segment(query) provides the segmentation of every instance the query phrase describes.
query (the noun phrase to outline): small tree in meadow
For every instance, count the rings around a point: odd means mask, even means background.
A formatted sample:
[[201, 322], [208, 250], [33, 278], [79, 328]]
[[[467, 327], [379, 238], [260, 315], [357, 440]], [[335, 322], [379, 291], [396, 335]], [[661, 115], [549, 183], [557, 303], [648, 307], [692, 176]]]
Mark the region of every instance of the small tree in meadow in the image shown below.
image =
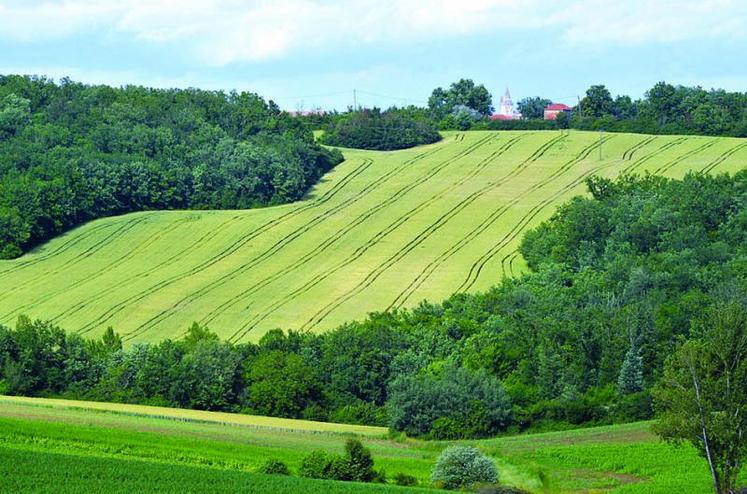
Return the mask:
[[489, 484], [498, 482], [498, 473], [493, 461], [474, 447], [460, 446], [452, 446], [441, 452], [431, 476], [431, 480], [447, 489], [455, 489], [472, 486], [476, 484], [485, 483]]

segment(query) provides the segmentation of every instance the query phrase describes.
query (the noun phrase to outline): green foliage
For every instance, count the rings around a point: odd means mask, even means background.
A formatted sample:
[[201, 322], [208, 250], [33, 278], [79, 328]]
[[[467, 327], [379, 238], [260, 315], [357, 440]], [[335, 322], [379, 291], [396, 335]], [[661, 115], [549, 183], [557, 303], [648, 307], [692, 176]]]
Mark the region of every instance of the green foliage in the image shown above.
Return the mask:
[[696, 323], [695, 338], [680, 346], [667, 361], [663, 378], [654, 395], [662, 415], [656, 427], [657, 432], [665, 438], [676, 442], [689, 441], [708, 462], [713, 479], [713, 486], [716, 494], [728, 494], [736, 491], [737, 478], [742, 464], [747, 456], [747, 418], [744, 411], [747, 406], [747, 311], [741, 303], [734, 301], [711, 307]]
[[300, 467], [299, 472], [302, 477], [321, 479], [326, 479], [331, 478], [332, 472], [332, 464], [335, 457], [323, 450], [314, 450], [304, 457]]
[[540, 97], [525, 97], [517, 103], [517, 108], [523, 119], [544, 119], [544, 109], [553, 102], [551, 100]]
[[130, 86], [116, 89], [104, 86], [88, 86], [63, 79], [59, 84], [43, 78], [0, 75], [0, 258], [12, 258], [70, 228], [91, 219], [136, 211], [156, 209], [237, 209], [289, 202], [301, 198], [320, 176], [342, 160], [341, 154], [318, 147], [305, 125], [280, 112], [274, 102], [267, 103], [257, 95], [193, 90], [161, 90]]
[[311, 478], [363, 482], [371, 482], [384, 477], [373, 469], [373, 459], [369, 450], [357, 439], [347, 439], [345, 446], [345, 455], [330, 454], [322, 450], [315, 450], [304, 457], [301, 464], [300, 472], [301, 476]]
[[435, 127], [427, 119], [414, 117], [405, 110], [398, 110], [392, 109], [382, 112], [377, 108], [349, 113], [339, 118], [336, 123], [328, 128], [323, 135], [322, 142], [329, 145], [363, 149], [382, 150], [393, 150], [413, 147], [417, 145], [434, 143], [441, 139]]
[[395, 484], [401, 486], [410, 487], [418, 485], [417, 479], [413, 476], [400, 472], [395, 475], [393, 479]]
[[269, 459], [258, 469], [259, 473], [271, 475], [290, 475], [290, 472], [286, 464], [280, 460], [276, 459]]
[[492, 97], [487, 89], [482, 85], [477, 85], [470, 79], [462, 79], [452, 84], [448, 89], [438, 88], [434, 89], [428, 101], [428, 106], [432, 114], [436, 120], [441, 120], [452, 113], [460, 107], [472, 110], [478, 114], [485, 116], [491, 115], [493, 109], [492, 104]]
[[421, 371], [414, 374], [403, 374], [396, 378], [390, 386], [390, 397], [387, 403], [390, 412], [391, 428], [415, 436], [429, 435], [438, 439], [448, 439], [486, 437], [504, 429], [509, 423], [511, 404], [498, 380], [483, 370], [473, 372], [461, 367], [448, 365], [437, 375]]
[[579, 112], [581, 117], [594, 117], [599, 118], [612, 114], [614, 102], [608, 89], [602, 85], [592, 85], [586, 92], [586, 96], [579, 102]]
[[643, 361], [641, 356], [639, 355], [638, 350], [635, 346], [631, 346], [626, 355], [620, 370], [618, 381], [618, 391], [623, 394], [630, 394], [642, 391], [644, 386], [643, 379]]
[[449, 446], [439, 456], [431, 476], [431, 480], [447, 489], [456, 489], [485, 483], [489, 484], [498, 482], [498, 473], [494, 462], [474, 447], [468, 446]]
[[273, 350], [262, 354], [245, 364], [246, 370], [244, 376], [246, 384], [245, 406], [258, 414], [276, 416], [298, 418], [302, 416], [304, 410], [313, 406], [321, 401], [321, 392], [316, 375], [316, 369], [312, 367], [300, 356], [293, 353], [287, 353], [277, 350]]

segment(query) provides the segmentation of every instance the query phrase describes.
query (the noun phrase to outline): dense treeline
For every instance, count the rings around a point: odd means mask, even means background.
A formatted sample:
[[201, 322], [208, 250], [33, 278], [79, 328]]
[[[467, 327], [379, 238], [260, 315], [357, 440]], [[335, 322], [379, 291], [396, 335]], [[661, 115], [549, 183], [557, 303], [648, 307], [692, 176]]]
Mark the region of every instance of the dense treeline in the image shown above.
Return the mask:
[[135, 345], [126, 350], [111, 329], [100, 340], [87, 340], [46, 323], [20, 318], [15, 329], [0, 328], [0, 393], [46, 395], [243, 412], [354, 423], [385, 424], [412, 435], [441, 438], [489, 436], [501, 431], [565, 427], [570, 424], [597, 424], [651, 417], [649, 391], [662, 376], [664, 360], [691, 332], [692, 321], [709, 308], [725, 302], [747, 305], [747, 171], [732, 177], [691, 174], [679, 181], [655, 177], [589, 180], [590, 197], [570, 200], [548, 221], [526, 235], [520, 248], [532, 271], [518, 279], [505, 281], [484, 294], [456, 295], [440, 304], [423, 303], [415, 310], [371, 315], [364, 321], [350, 323], [324, 334], [271, 331], [256, 344], [230, 345], [195, 323], [184, 340]]
[[44, 78], [0, 75], [0, 258], [11, 258], [73, 226], [98, 217], [148, 209], [169, 209], [246, 208], [298, 200], [321, 175], [343, 159], [339, 152], [326, 150], [314, 143], [312, 134], [305, 125], [254, 94], [213, 92], [198, 90], [160, 90], [134, 86], [119, 88], [83, 85], [63, 78], [59, 84]]
[[393, 150], [407, 148], [422, 144], [427, 144], [439, 141], [440, 136], [436, 128], [422, 112], [410, 111], [411, 109], [384, 111], [374, 107], [374, 109], [351, 112], [340, 117], [326, 127], [321, 141], [326, 145], [377, 150]]
[[663, 82], [659, 82], [646, 92], [644, 98], [635, 101], [624, 95], [613, 98], [608, 89], [601, 84], [590, 87], [573, 112], [568, 125], [572, 128], [583, 130], [595, 130], [602, 129], [615, 132], [631, 132], [657, 134], [690, 134], [747, 137], [747, 93], [729, 92], [719, 89], [706, 90], [699, 87], [676, 86]]
[[[642, 99], [634, 100], [628, 95], [613, 96], [604, 85], [591, 86], [569, 115], [561, 113], [557, 121], [544, 121], [544, 108], [552, 101], [538, 96], [521, 99], [516, 106], [524, 118], [516, 120], [493, 120], [489, 118], [494, 109], [492, 97], [485, 87], [467, 79], [462, 79], [445, 89], [439, 87], [433, 90], [426, 108], [389, 108], [387, 114], [419, 115], [420, 121], [429, 121], [440, 130], [548, 130], [562, 128], [655, 134], [686, 134], [747, 137], [747, 93], [730, 92], [720, 89], [706, 90], [700, 87], [691, 87], [660, 82], [647, 91]], [[333, 112], [303, 118], [316, 127], [328, 126], [346, 117], [346, 113]]]

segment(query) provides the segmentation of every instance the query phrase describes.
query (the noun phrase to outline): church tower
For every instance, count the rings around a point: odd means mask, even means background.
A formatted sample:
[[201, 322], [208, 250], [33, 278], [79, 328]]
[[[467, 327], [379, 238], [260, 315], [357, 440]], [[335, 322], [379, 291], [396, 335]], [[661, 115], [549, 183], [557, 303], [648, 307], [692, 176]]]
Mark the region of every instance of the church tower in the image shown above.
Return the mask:
[[498, 114], [513, 117], [517, 116], [516, 115], [510, 93], [507, 86], [505, 92], [500, 101], [499, 110]]

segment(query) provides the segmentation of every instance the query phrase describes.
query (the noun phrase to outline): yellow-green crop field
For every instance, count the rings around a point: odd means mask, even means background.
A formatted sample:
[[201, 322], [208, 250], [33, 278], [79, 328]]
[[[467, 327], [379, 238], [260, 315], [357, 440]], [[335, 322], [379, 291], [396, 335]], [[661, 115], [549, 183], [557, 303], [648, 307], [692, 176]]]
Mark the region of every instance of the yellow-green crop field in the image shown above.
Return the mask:
[[205, 323], [223, 338], [233, 341], [256, 340], [271, 328], [322, 331], [377, 310], [414, 306], [424, 299], [438, 301], [457, 291], [482, 291], [504, 277], [519, 273], [526, 268], [516, 249], [524, 231], [551, 216], [557, 205], [585, 191], [584, 180], [594, 174], [613, 178], [622, 173], [655, 173], [678, 178], [688, 171], [719, 173], [739, 171], [747, 161], [747, 141], [742, 139], [577, 132], [447, 132], [440, 143], [396, 152], [344, 150], [346, 161], [327, 174], [306, 200], [294, 204], [244, 211], [188, 211], [144, 212], [94, 221], [57, 238], [17, 260], [0, 262], [0, 323], [12, 323], [19, 314], [52, 320], [67, 329], [94, 336], [111, 325], [130, 342], [178, 338], [193, 320]]
[[[331, 494], [409, 492], [445, 492], [430, 490], [429, 474], [440, 451], [451, 443], [387, 437], [384, 429], [351, 432], [346, 425], [328, 424], [316, 429], [288, 419], [266, 428], [262, 418], [225, 417], [218, 422], [210, 412], [188, 411], [150, 407], [129, 408], [123, 405], [38, 399], [22, 399], [0, 396], [0, 492], [162, 492], [290, 493], [301, 492]], [[522, 487], [534, 493], [553, 494], [609, 493], [614, 494], [701, 494], [709, 491], [710, 485], [707, 463], [689, 446], [676, 447], [660, 442], [649, 430], [650, 422], [470, 441], [495, 461], [502, 484]], [[346, 438], [356, 434], [372, 452], [376, 468], [385, 470], [391, 481], [399, 472], [414, 476], [419, 484], [417, 489], [304, 479], [297, 477], [302, 458], [315, 448], [341, 454]], [[262, 475], [256, 472], [270, 457], [287, 463], [292, 477]]]

